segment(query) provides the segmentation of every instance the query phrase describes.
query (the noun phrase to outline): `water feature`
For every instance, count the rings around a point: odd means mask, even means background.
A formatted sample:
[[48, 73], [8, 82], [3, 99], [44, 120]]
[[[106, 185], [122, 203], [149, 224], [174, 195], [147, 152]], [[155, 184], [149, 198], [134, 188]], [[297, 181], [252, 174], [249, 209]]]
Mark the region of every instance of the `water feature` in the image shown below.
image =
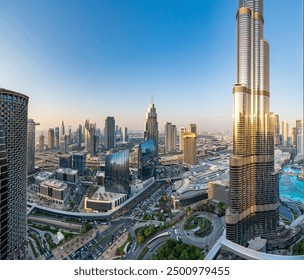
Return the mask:
[[304, 203], [304, 181], [299, 180], [296, 175], [298, 174], [300, 170], [291, 168], [291, 166], [287, 166], [283, 168], [283, 169], [279, 179], [279, 184], [280, 196], [295, 201]]

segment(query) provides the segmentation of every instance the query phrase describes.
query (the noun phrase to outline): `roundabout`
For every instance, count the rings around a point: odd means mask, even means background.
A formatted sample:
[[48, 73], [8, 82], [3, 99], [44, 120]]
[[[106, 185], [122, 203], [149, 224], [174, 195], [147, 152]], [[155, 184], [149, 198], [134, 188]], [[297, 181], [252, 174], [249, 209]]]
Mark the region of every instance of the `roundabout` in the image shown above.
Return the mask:
[[188, 217], [181, 221], [179, 225], [179, 235], [182, 241], [188, 244], [194, 245], [194, 246], [202, 248], [206, 248], [210, 249], [217, 241], [223, 233], [225, 227], [223, 220], [213, 213], [206, 212], [202, 212], [194, 216]]
[[208, 235], [212, 232], [212, 226], [211, 222], [207, 219], [203, 217], [197, 216], [198, 217], [193, 216], [189, 218], [188, 218], [185, 223], [184, 226], [184, 230], [190, 231], [194, 232], [194, 235], [199, 238], [202, 238]]

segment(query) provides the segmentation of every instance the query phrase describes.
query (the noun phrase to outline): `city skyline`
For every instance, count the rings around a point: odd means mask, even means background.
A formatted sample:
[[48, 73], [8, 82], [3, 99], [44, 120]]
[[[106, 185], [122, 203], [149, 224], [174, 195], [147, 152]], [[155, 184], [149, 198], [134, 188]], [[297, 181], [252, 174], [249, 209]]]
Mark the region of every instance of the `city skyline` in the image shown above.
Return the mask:
[[[143, 130], [144, 114], [151, 95], [157, 108], [160, 129], [166, 121], [171, 121], [180, 127], [192, 122], [197, 123], [198, 131], [232, 129], [231, 118], [232, 96], [228, 89], [233, 86], [235, 78], [235, 48], [234, 3], [214, 0], [210, 1], [194, 1], [185, 8], [182, 2], [158, 1], [151, 3], [140, 3], [140, 1], [114, 2], [107, 1], [86, 3], [78, 0], [71, 6], [68, 1], [39, 3], [28, 0], [26, 5], [21, 1], [4, 1], [0, 14], [0, 37], [3, 43], [0, 47], [1, 59], [4, 65], [0, 70], [1, 78], [0, 87], [23, 92], [30, 97], [29, 108], [29, 117], [40, 122], [39, 130], [59, 126], [62, 120], [74, 130], [88, 118], [102, 128], [105, 116], [113, 115], [118, 126], [126, 126], [130, 130]], [[281, 120], [287, 120], [292, 128], [296, 120], [302, 118], [302, 60], [302, 1], [293, 1], [293, 5], [289, 5], [287, 0], [276, 0], [276, 5], [271, 4], [275, 0], [267, 0], [265, 4], [266, 18], [265, 32], [272, 47], [270, 69], [272, 100], [270, 110], [279, 115]], [[221, 17], [215, 16], [215, 11], [221, 13]]]

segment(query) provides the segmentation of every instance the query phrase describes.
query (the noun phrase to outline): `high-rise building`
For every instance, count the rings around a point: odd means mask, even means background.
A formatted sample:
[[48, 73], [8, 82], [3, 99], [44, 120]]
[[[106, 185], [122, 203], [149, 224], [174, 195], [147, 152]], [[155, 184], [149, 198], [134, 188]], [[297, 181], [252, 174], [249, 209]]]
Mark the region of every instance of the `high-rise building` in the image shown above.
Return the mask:
[[86, 154], [84, 153], [73, 153], [72, 156], [72, 169], [78, 170], [78, 175], [83, 177], [86, 169]]
[[59, 168], [72, 168], [72, 155], [70, 154], [63, 154], [59, 156]]
[[[114, 117], [107, 117], [105, 121], [104, 136], [105, 148], [108, 149], [113, 149], [115, 146], [115, 137], [116, 139], [115, 130], [115, 121]], [[118, 130], [118, 125], [117, 127], [117, 132]]]
[[297, 136], [297, 155], [301, 155], [304, 156], [304, 128], [302, 127], [303, 128], [299, 128], [299, 132]]
[[130, 194], [129, 179], [130, 178], [129, 171], [129, 154], [130, 156], [129, 150], [123, 150], [125, 151], [118, 152], [111, 154], [106, 154], [105, 169], [105, 190], [108, 192]]
[[302, 127], [303, 129], [303, 121], [301, 120], [296, 120], [296, 128], [298, 135], [300, 130]]
[[44, 136], [42, 132], [41, 135], [39, 137], [38, 151], [41, 152], [45, 151], [44, 150]]
[[59, 143], [60, 151], [63, 153], [67, 153], [68, 140], [68, 136], [66, 135], [61, 135], [60, 138]]
[[299, 133], [300, 135], [304, 126], [302, 125], [304, 124], [302, 120], [296, 120], [296, 129], [295, 134], [296, 132], [295, 139], [295, 143], [296, 141], [295, 145], [297, 146], [297, 140]]
[[176, 125], [172, 125], [172, 150], [176, 151], [177, 149], [177, 129]]
[[186, 129], [185, 127], [181, 127], [180, 129], [179, 136], [179, 150], [182, 151], [183, 149], [183, 138], [185, 131], [186, 133]]
[[[2, 122], [0, 122], [0, 165], [1, 171], [0, 192], [1, 196], [0, 197], [1, 208], [0, 209], [1, 210], [0, 215], [0, 259], [6, 259], [8, 254], [7, 222], [8, 214], [7, 207], [8, 209], [8, 200], [3, 198], [8, 197], [8, 185], [7, 158], [7, 154], [5, 146], [5, 142], [4, 135], [2, 127]], [[35, 129], [35, 125], [34, 123], [34, 127]], [[3, 212], [2, 214], [2, 210], [3, 208]]]
[[1, 168], [0, 193], [0, 259], [16, 259], [23, 258], [25, 254], [27, 246], [27, 219], [26, 215], [27, 209], [27, 201], [26, 197], [27, 187], [27, 138], [28, 116], [28, 97], [22, 94], [8, 90], [0, 88], [0, 107], [1, 111], [0, 124], [2, 127], [2, 136], [0, 132], [0, 149], [2, 149], [0, 157], [1, 159], [0, 164]]
[[122, 141], [126, 143], [128, 142], [128, 131], [127, 127], [123, 127], [122, 134]]
[[90, 155], [94, 155], [96, 150], [95, 147], [95, 138], [96, 128], [96, 124], [90, 123], [89, 120], [86, 120], [84, 128], [84, 141], [85, 147], [88, 152]]
[[54, 149], [55, 145], [55, 136], [54, 129], [52, 128], [50, 128], [48, 132], [48, 148], [50, 149]]
[[146, 141], [140, 144], [138, 150], [138, 178], [143, 181], [153, 177], [155, 177], [156, 173], [157, 159], [156, 147], [153, 138], [151, 138]]
[[59, 127], [55, 127], [54, 131], [55, 135], [55, 147], [58, 148], [59, 146]]
[[146, 141], [151, 138], [153, 137], [156, 148], [156, 152], [158, 156], [158, 138], [159, 134], [158, 127], [157, 115], [155, 105], [154, 105], [152, 100], [151, 99], [146, 115], [146, 119], [144, 127], [144, 140]]
[[62, 121], [61, 130], [61, 136], [64, 135], [65, 135], [65, 128], [64, 121]]
[[70, 125], [68, 128], [68, 143], [71, 144], [72, 144], [72, 129]]
[[274, 134], [275, 132], [274, 138], [274, 142], [275, 140], [274, 144], [277, 146], [279, 146], [281, 144], [280, 141], [280, 130], [279, 115], [277, 114], [275, 115], [274, 116], [275, 120], [274, 125]]
[[234, 107], [233, 111], [233, 154], [230, 160], [230, 206], [226, 212], [226, 235], [228, 240], [244, 245], [250, 240], [258, 236], [267, 239], [274, 233], [279, 223], [279, 203], [278, 174], [274, 172], [274, 116], [269, 110], [270, 95], [269, 86], [269, 45], [263, 36], [264, 23], [263, 12], [263, 0], [239, 0], [239, 7], [236, 15], [237, 29], [237, 77], [233, 92]]
[[35, 126], [40, 124], [33, 121], [35, 120], [31, 119], [28, 119], [28, 126], [27, 145], [27, 155], [28, 153], [27, 160], [27, 167], [28, 173], [31, 173], [35, 171], [35, 148], [36, 144], [35, 135]]
[[81, 124], [79, 124], [78, 133], [78, 138], [77, 136], [78, 144], [78, 148], [81, 148], [82, 138], [82, 128]]
[[291, 142], [292, 146], [296, 147], [297, 145], [297, 131], [296, 127], [293, 127], [292, 130]]
[[196, 133], [186, 132], [184, 132], [183, 137], [183, 163], [185, 164], [192, 165], [196, 165]]
[[288, 141], [289, 129], [289, 125], [287, 121], [285, 119], [282, 123], [282, 145], [286, 147], [288, 146]]
[[165, 152], [168, 153], [173, 151], [176, 150], [176, 139], [177, 133], [176, 126], [174, 125], [171, 124], [173, 123], [166, 122], [164, 127], [165, 137]]
[[94, 135], [94, 145], [93, 150], [94, 148], [94, 154], [98, 153], [99, 151], [99, 136], [98, 135]]
[[197, 128], [196, 124], [192, 123], [190, 123], [189, 126], [189, 132], [197, 134]]

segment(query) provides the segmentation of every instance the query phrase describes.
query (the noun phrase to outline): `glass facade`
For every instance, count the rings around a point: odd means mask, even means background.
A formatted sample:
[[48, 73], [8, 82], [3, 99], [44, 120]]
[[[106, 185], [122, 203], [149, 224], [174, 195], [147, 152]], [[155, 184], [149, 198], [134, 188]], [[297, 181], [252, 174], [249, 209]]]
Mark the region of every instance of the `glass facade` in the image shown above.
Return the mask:
[[269, 80], [269, 45], [264, 39], [263, 0], [240, 0], [236, 18], [237, 24], [237, 82], [233, 90], [233, 99], [234, 103], [233, 114], [233, 155], [230, 161], [230, 206], [226, 213], [226, 234], [228, 239], [234, 242], [245, 245], [251, 239], [257, 236], [268, 239], [275, 230], [278, 225], [279, 218], [278, 213], [279, 202], [278, 181], [278, 176], [274, 171], [274, 151], [275, 117], [269, 110], [270, 103]]
[[[0, 101], [1, 117], [0, 119], [3, 130], [4, 141], [7, 158], [7, 169], [5, 166], [5, 162], [1, 163], [1, 179], [7, 176], [7, 193], [0, 194], [0, 205], [1, 225], [6, 216], [7, 226], [0, 230], [5, 232], [0, 235], [0, 241], [7, 239], [7, 253], [0, 258], [15, 259], [23, 258], [27, 247], [27, 219], [26, 215], [27, 209], [26, 189], [27, 185], [27, 140], [28, 118], [28, 97], [22, 94], [1, 88], [0, 89]], [[5, 178], [1, 184], [6, 184]]]
[[158, 140], [159, 136], [158, 127], [157, 115], [155, 106], [152, 101], [150, 102], [148, 110], [146, 114], [146, 119], [144, 127], [144, 140], [146, 141], [150, 139], [151, 138], [155, 139], [154, 140], [157, 156], [158, 154]]
[[155, 176], [157, 163], [157, 152], [154, 140], [155, 139], [151, 138], [144, 142], [139, 145], [138, 154], [138, 178], [143, 181]]
[[86, 154], [84, 153], [74, 153], [72, 156], [72, 169], [74, 169], [78, 170], [78, 175], [80, 176], [84, 176], [85, 171], [86, 167]]
[[8, 206], [8, 198], [7, 200], [8, 194], [7, 161], [7, 155], [5, 145], [3, 132], [1, 122], [0, 125], [0, 199], [1, 197], [0, 204], [0, 259], [6, 259], [8, 254], [8, 210], [7, 212]]
[[28, 119], [28, 126], [27, 145], [27, 149], [28, 157], [27, 159], [28, 173], [31, 173], [35, 171], [35, 126], [38, 125], [39, 125], [39, 123], [35, 123], [33, 119]]
[[128, 149], [123, 151], [106, 155], [105, 168], [105, 190], [108, 192], [121, 193], [128, 194], [130, 193], [129, 180], [129, 160], [130, 154]]

